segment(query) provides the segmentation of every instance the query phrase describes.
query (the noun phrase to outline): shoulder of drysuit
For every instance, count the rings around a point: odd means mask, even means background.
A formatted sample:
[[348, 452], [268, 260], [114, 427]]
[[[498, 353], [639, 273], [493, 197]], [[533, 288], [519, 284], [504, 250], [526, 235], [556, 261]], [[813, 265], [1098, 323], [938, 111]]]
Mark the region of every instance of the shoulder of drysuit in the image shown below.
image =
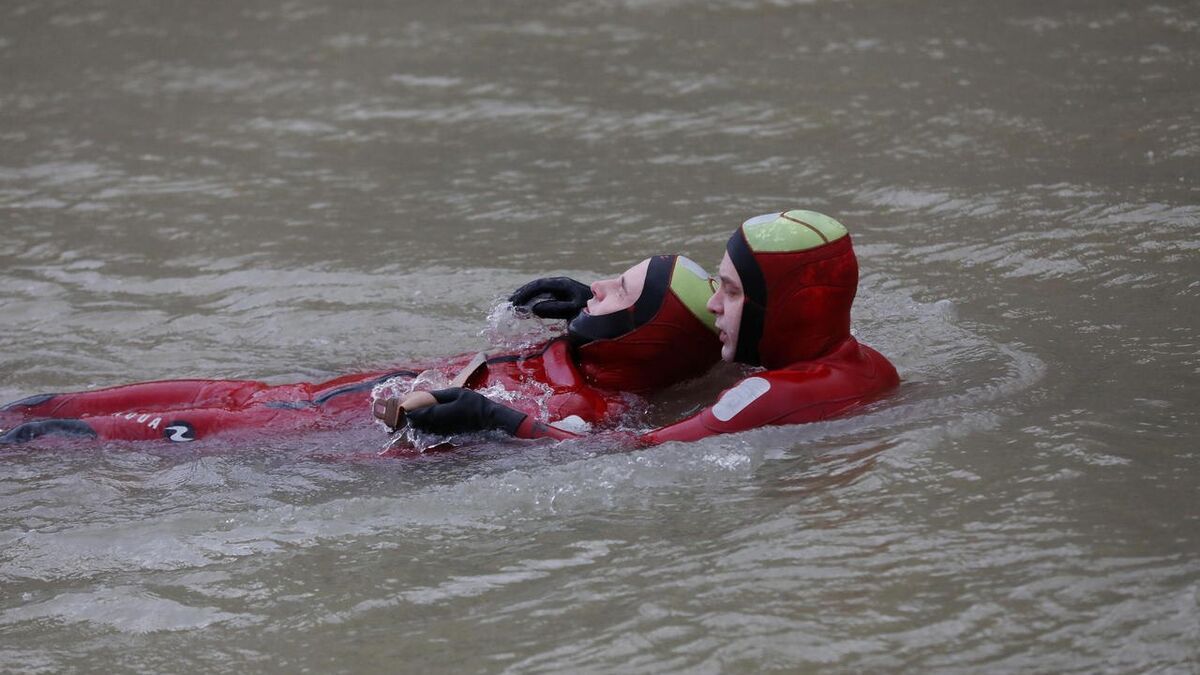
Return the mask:
[[898, 382], [898, 376], [893, 365], [878, 352], [850, 337], [828, 353], [812, 360], [798, 362], [779, 369], [763, 372], [759, 376], [768, 380], [782, 391], [794, 397], [807, 392], [810, 403], [814, 400], [834, 401], [847, 397], [856, 397], [895, 386]]

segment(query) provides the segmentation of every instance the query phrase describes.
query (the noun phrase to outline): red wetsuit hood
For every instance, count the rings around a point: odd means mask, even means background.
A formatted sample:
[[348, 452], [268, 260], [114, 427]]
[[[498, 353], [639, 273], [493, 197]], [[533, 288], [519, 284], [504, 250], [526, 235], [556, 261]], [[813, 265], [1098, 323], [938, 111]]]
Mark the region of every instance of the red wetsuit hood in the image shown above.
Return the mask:
[[638, 393], [648, 393], [703, 374], [720, 359], [720, 344], [711, 315], [704, 307], [712, 293], [706, 272], [684, 256], [663, 255], [652, 257], [641, 296], [632, 307], [609, 315], [593, 316], [583, 313], [570, 323], [567, 334], [575, 347], [578, 366], [590, 383], [601, 388]]
[[850, 236], [837, 221], [817, 213], [806, 211], [791, 211], [747, 220], [729, 239], [727, 250], [741, 280], [745, 295], [735, 361], [775, 369], [801, 361], [812, 360], [830, 352], [850, 336], [850, 312], [858, 283], [858, 267]]
[[618, 338], [593, 341], [576, 348], [578, 365], [588, 380], [597, 387], [644, 394], [701, 375], [720, 359], [720, 341], [675, 295], [671, 294], [665, 298], [659, 311], [651, 321]]

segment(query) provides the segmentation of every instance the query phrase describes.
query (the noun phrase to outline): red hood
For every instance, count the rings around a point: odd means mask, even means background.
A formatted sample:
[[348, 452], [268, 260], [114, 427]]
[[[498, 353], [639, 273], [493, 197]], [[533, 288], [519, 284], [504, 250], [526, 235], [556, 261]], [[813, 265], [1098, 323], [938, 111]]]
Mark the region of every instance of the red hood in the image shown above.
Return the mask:
[[747, 241], [742, 227], [730, 238], [727, 249], [744, 286], [745, 298], [735, 361], [774, 369], [825, 355], [850, 336], [850, 312], [858, 281], [858, 266], [849, 234], [819, 246], [802, 251], [756, 252]]
[[720, 359], [720, 341], [710, 328], [703, 323], [672, 293], [667, 293], [659, 310], [649, 322], [617, 338], [594, 340], [576, 348], [577, 362], [588, 381], [601, 388], [638, 393], [648, 393], [701, 375]]

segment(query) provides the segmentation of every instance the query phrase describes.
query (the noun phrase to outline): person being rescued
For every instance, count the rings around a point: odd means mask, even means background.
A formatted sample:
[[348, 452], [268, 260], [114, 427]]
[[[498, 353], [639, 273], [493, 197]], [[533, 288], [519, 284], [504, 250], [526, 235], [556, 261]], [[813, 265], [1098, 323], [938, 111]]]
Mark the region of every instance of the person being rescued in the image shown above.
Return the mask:
[[[372, 391], [381, 384], [401, 388], [418, 378], [448, 381], [457, 373], [457, 383], [473, 389], [504, 390], [511, 406], [497, 406], [493, 414], [514, 416], [552, 429], [554, 424], [579, 429], [612, 427], [629, 408], [629, 394], [648, 396], [671, 385], [703, 374], [720, 359], [720, 344], [713, 318], [704, 308], [712, 292], [707, 273], [687, 257], [662, 254], [646, 259], [614, 278], [597, 281], [589, 287], [564, 277], [538, 280], [515, 291], [510, 301], [541, 317], [571, 319], [585, 306], [589, 309], [571, 323], [566, 334], [527, 349], [489, 356], [465, 354], [432, 364], [348, 375], [320, 383], [270, 385], [255, 381], [223, 380], [174, 380], [140, 383], [84, 392], [33, 396], [0, 407], [0, 425], [17, 424], [0, 435], [0, 444], [24, 443], [50, 435], [102, 440], [186, 442], [221, 435], [241, 441], [293, 432], [345, 429], [372, 422]], [[390, 410], [396, 425], [397, 405]]]
[[[898, 387], [899, 378], [893, 365], [877, 351], [858, 342], [850, 333], [850, 309], [857, 290], [858, 265], [847, 228], [833, 218], [811, 211], [793, 210], [754, 217], [744, 222], [728, 240], [714, 292], [706, 306], [715, 316], [724, 360], [762, 367], [720, 394], [714, 403], [686, 419], [636, 436], [636, 445], [652, 445], [670, 441], [689, 441], [766, 426], [806, 423], [844, 415]], [[408, 414], [408, 422], [417, 429], [442, 434], [498, 429], [520, 438], [572, 438], [578, 435], [543, 423], [521, 411], [493, 401], [469, 389], [458, 387], [431, 392], [437, 404]], [[615, 319], [583, 312], [572, 324], [606, 324]]]

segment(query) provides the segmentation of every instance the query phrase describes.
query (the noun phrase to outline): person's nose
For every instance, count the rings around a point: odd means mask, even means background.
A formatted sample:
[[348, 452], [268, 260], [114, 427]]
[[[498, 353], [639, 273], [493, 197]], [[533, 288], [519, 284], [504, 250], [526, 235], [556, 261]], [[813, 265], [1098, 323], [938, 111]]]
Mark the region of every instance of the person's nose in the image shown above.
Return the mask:
[[723, 314], [723, 307], [719, 293], [715, 293], [710, 298], [706, 304], [707, 309], [714, 314], [719, 316]]
[[604, 301], [605, 293], [603, 281], [595, 281], [590, 285], [590, 289], [593, 295], [594, 300], [598, 302]]

